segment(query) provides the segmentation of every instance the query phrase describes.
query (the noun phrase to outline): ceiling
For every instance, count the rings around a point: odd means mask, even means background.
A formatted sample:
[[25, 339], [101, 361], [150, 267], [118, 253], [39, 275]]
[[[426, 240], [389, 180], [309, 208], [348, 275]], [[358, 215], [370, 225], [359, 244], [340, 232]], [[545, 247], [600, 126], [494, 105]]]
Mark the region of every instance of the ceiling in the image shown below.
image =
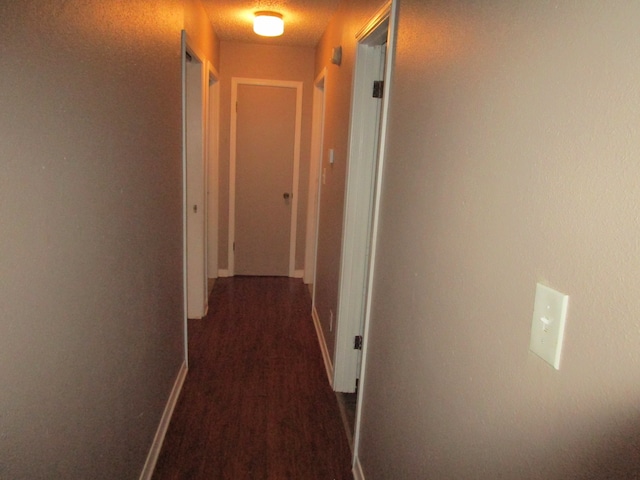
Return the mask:
[[[340, 0], [202, 0], [203, 5], [220, 40], [293, 46], [304, 46], [315, 47], [337, 7]], [[261, 37], [255, 34], [252, 29], [253, 13], [262, 10], [274, 11], [283, 15], [285, 26], [284, 35], [275, 38]]]

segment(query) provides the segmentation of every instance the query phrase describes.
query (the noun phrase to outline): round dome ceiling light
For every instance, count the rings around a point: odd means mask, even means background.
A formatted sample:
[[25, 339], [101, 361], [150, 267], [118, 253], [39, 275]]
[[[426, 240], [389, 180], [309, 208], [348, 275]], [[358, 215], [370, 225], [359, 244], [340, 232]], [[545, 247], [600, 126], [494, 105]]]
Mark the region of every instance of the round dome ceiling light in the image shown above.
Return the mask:
[[253, 29], [256, 34], [269, 37], [274, 37], [282, 35], [284, 31], [284, 23], [282, 15], [278, 13], [265, 11], [255, 12]]

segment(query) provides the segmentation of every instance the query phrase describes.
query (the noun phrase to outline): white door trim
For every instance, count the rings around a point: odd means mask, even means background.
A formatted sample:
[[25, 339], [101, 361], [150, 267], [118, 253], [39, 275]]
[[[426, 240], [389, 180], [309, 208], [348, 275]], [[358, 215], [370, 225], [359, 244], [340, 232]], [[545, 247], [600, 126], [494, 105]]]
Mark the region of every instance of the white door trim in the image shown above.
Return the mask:
[[321, 189], [320, 174], [322, 163], [323, 151], [325, 97], [325, 91], [324, 87], [328, 70], [325, 67], [317, 77], [314, 83], [312, 120], [311, 153], [309, 177], [305, 252], [304, 283], [313, 285], [312, 302], [315, 303], [315, 296], [317, 249], [317, 240], [319, 228], [320, 201]]
[[185, 141], [186, 137], [186, 65], [187, 39], [186, 31], [182, 30], [181, 33], [181, 92], [182, 150], [182, 202], [183, 230], [182, 234], [183, 250], [183, 335], [184, 363], [188, 369], [188, 332], [187, 297], [188, 293], [187, 282], [187, 216], [186, 212], [187, 206], [187, 169]]
[[383, 45], [387, 43], [388, 25], [391, 4], [387, 2], [358, 34], [350, 129], [349, 151], [345, 202], [337, 324], [333, 389], [342, 392], [354, 392], [359, 372], [361, 352], [354, 349], [354, 338], [363, 334], [367, 286], [373, 231], [372, 226], [377, 212], [374, 208], [375, 186], [381, 141], [379, 137], [384, 116], [383, 101], [372, 97], [373, 81], [382, 79], [385, 58]]
[[354, 392], [358, 375], [358, 365], [361, 351], [354, 349], [354, 338], [362, 333], [362, 325], [364, 314], [366, 285], [371, 241], [371, 223], [376, 166], [381, 100], [372, 98], [371, 92], [374, 79], [381, 80], [382, 51], [380, 46], [366, 46], [359, 49], [357, 55], [349, 155], [344, 213], [339, 297], [338, 301], [336, 343], [334, 363], [335, 371], [333, 385], [334, 390], [341, 392]]
[[219, 140], [220, 88], [219, 74], [211, 63], [207, 62], [208, 81], [207, 98], [208, 118], [207, 139], [206, 145], [208, 162], [207, 181], [208, 192], [207, 199], [207, 235], [208, 239], [207, 246], [207, 278], [218, 278], [219, 215]]
[[[208, 112], [206, 96], [209, 75], [206, 68], [206, 58], [194, 47], [185, 31], [184, 36], [183, 65], [183, 153], [185, 165], [185, 196], [187, 283], [187, 294], [186, 298], [188, 318], [202, 318], [207, 313], [207, 266], [206, 257], [207, 235], [207, 203], [206, 199], [207, 145]], [[188, 62], [184, 58], [188, 54], [192, 60]]]
[[228, 268], [230, 277], [234, 275], [235, 256], [234, 252], [235, 230], [236, 153], [237, 113], [236, 106], [238, 85], [255, 85], [296, 89], [296, 112], [294, 146], [293, 182], [292, 189], [293, 194], [292, 203], [289, 258], [289, 277], [296, 277], [295, 268], [298, 206], [301, 135], [302, 111], [302, 96], [303, 82], [232, 77], [231, 110], [230, 143], [229, 196], [229, 231], [228, 254]]
[[373, 201], [373, 210], [371, 230], [371, 249], [366, 288], [363, 333], [363, 347], [359, 383], [354, 434], [353, 457], [353, 466], [361, 468], [358, 455], [360, 439], [360, 431], [363, 393], [366, 387], [366, 365], [368, 354], [368, 342], [371, 311], [372, 295], [376, 261], [377, 237], [379, 218], [381, 190], [386, 152], [386, 142], [388, 123], [389, 99], [390, 101], [395, 51], [397, 22], [398, 0], [389, 0], [384, 5], [361, 32], [357, 36], [360, 46], [369, 39], [374, 39], [377, 28], [388, 18], [388, 26], [386, 39], [387, 47], [384, 81], [385, 83], [380, 124], [380, 135], [379, 151], [376, 170], [375, 191]]

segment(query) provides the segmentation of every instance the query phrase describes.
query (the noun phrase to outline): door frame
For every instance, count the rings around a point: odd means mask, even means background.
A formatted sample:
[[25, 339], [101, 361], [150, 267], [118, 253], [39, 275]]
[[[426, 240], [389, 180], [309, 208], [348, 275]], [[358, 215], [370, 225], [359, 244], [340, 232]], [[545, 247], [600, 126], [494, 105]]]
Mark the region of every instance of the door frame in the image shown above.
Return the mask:
[[334, 390], [341, 392], [356, 392], [356, 381], [359, 377], [362, 351], [354, 349], [354, 337], [363, 336], [367, 291], [367, 282], [370, 275], [371, 252], [376, 232], [378, 214], [376, 200], [378, 188], [377, 182], [382, 175], [379, 168], [384, 150], [384, 134], [386, 126], [386, 111], [385, 101], [388, 97], [387, 91], [381, 100], [372, 97], [372, 85], [375, 80], [380, 80], [385, 69], [385, 53], [383, 45], [387, 44], [391, 3], [387, 2], [357, 35], [357, 46], [352, 105], [352, 120], [350, 126], [349, 155], [343, 226], [343, 236], [340, 277], [333, 386]]
[[207, 100], [208, 115], [207, 142], [206, 141], [208, 163], [207, 180], [207, 241], [207, 278], [215, 279], [219, 277], [218, 270], [219, 260], [218, 256], [219, 240], [219, 170], [220, 94], [220, 77], [216, 69], [211, 63], [207, 61], [208, 77]]
[[236, 106], [238, 89], [238, 85], [250, 85], [283, 88], [292, 88], [296, 90], [296, 110], [294, 144], [292, 202], [289, 254], [289, 277], [296, 277], [295, 267], [298, 207], [300, 158], [301, 142], [302, 108], [302, 99], [303, 81], [290, 81], [232, 77], [231, 108], [230, 143], [229, 192], [229, 223], [228, 256], [228, 268], [230, 277], [234, 275], [235, 254], [234, 250], [235, 234], [236, 175], [237, 133], [237, 111]]
[[[366, 367], [373, 281], [375, 273], [377, 237], [388, 125], [389, 100], [391, 93], [395, 49], [398, 2], [394, 0], [387, 0], [356, 35], [357, 44], [350, 129], [348, 170], [339, 294], [338, 318], [335, 361], [334, 390], [341, 391], [340, 387], [354, 387], [358, 373], [359, 378], [353, 448], [353, 470], [355, 478], [364, 478], [358, 457], [363, 393], [366, 387]], [[381, 52], [375, 49], [386, 42], [386, 57], [384, 61], [384, 95], [381, 102], [379, 120], [366, 115], [371, 110], [371, 91], [373, 78], [379, 71]], [[361, 355], [353, 355], [353, 331], [359, 332], [364, 337]], [[372, 173], [367, 181], [360, 181], [362, 175], [367, 175], [367, 170]]]
[[[217, 273], [217, 240], [218, 236], [217, 201], [209, 208], [211, 199], [209, 194], [212, 189], [217, 193], [218, 185], [217, 173], [219, 152], [218, 144], [219, 128], [219, 75], [212, 63], [202, 54], [191, 40], [184, 29], [181, 34], [182, 104], [183, 245], [183, 258], [185, 329], [185, 339], [187, 329], [186, 318], [201, 318], [206, 315], [208, 308], [208, 285], [209, 260], [216, 262]], [[198, 205], [198, 214], [193, 216], [193, 205]], [[216, 173], [215, 180], [208, 178], [211, 172]], [[216, 245], [212, 251], [210, 241]], [[216, 254], [210, 258], [210, 251]], [[187, 55], [192, 58], [187, 62]]]
[[363, 325], [363, 345], [357, 401], [354, 433], [353, 460], [354, 474], [364, 478], [358, 456], [359, 451], [363, 393], [366, 386], [366, 364], [368, 356], [368, 341], [370, 324], [374, 277], [375, 277], [376, 256], [380, 206], [384, 167], [386, 159], [386, 144], [388, 127], [388, 115], [392, 86], [393, 70], [396, 45], [398, 9], [398, 0], [388, 0], [366, 26], [358, 33], [359, 49], [364, 46], [363, 41], [368, 38], [373, 39], [377, 29], [384, 21], [388, 22], [385, 72], [384, 79], [384, 93], [380, 123], [378, 156], [376, 170], [376, 177], [371, 230], [371, 242], [366, 289]]
[[325, 102], [325, 87], [328, 68], [324, 67], [314, 81], [311, 142], [311, 153], [309, 175], [305, 252], [304, 275], [303, 279], [305, 284], [312, 284], [312, 305], [315, 306], [316, 264], [320, 214], [320, 199], [322, 191], [321, 177], [320, 173], [322, 165], [323, 153]]

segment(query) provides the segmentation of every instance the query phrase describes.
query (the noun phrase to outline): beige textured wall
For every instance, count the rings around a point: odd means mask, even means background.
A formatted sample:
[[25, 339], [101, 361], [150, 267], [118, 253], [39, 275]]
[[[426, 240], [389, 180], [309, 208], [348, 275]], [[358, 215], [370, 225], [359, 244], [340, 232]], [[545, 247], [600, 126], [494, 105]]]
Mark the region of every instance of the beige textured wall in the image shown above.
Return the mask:
[[183, 356], [180, 32], [184, 21], [184, 8], [177, 2], [101, 0], [71, 1], [27, 0], [0, 4], [0, 72], [0, 367], [0, 479], [125, 479], [139, 476]]
[[[311, 123], [313, 92], [313, 75], [314, 49], [307, 47], [284, 47], [236, 42], [222, 41], [220, 45], [221, 104], [220, 119], [220, 166], [219, 173], [220, 183], [219, 198], [220, 202], [219, 221], [219, 267], [225, 270], [228, 266], [229, 184], [231, 77], [254, 78], [276, 80], [303, 81], [302, 127], [297, 228], [296, 259], [295, 269], [304, 269], [306, 218], [310, 149]], [[269, 115], [264, 112], [256, 112], [256, 114]]]
[[[326, 183], [322, 185], [317, 253], [315, 305], [329, 352], [332, 358], [334, 353], [336, 327], [331, 328], [331, 312], [335, 316], [337, 311], [344, 205], [352, 83], [355, 63], [355, 35], [383, 3], [376, 0], [360, 0], [342, 3], [325, 32], [317, 48], [315, 64], [316, 76], [326, 68], [325, 89], [325, 121], [323, 137], [323, 149], [324, 155], [320, 172], [326, 171]], [[342, 46], [342, 64], [338, 66], [331, 63], [332, 48], [337, 46]], [[329, 149], [334, 149], [334, 165], [329, 164], [328, 155]]]
[[[399, 478], [468, 479], [628, 479], [640, 477], [640, 250], [640, 188], [640, 61], [640, 4], [633, 2], [583, 2], [441, 1], [403, 0], [400, 5], [398, 48], [392, 91], [389, 143], [382, 202], [381, 227], [363, 409], [361, 458], [367, 480]], [[528, 351], [535, 284], [540, 281], [571, 295], [561, 369], [557, 372]]]
[[198, 49], [198, 51], [208, 59], [217, 71], [219, 71], [220, 49], [220, 42], [211, 25], [203, 5], [200, 0], [183, 0], [184, 8], [184, 28], [187, 33]]

